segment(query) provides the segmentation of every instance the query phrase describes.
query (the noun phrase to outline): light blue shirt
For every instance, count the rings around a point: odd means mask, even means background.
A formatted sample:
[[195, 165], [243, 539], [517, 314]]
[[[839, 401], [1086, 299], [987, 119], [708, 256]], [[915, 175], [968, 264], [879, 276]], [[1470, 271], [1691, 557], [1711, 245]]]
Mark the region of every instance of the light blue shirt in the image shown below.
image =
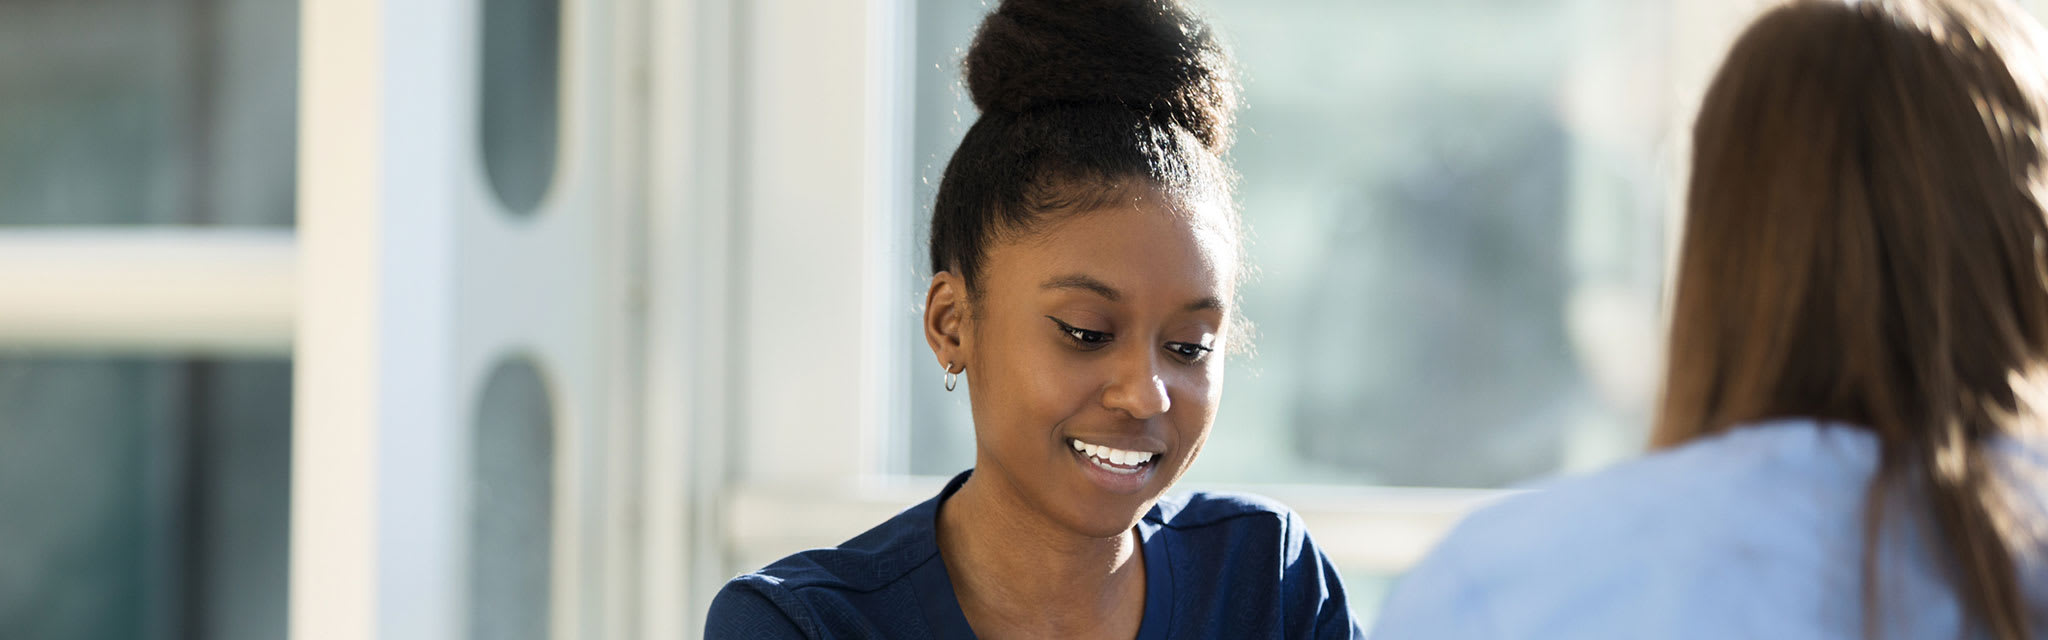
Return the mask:
[[[1861, 639], [1864, 505], [1876, 458], [1876, 439], [1861, 429], [1787, 420], [1756, 424], [1512, 497], [1474, 513], [1395, 587], [1372, 634], [1375, 639], [1835, 638]], [[1925, 525], [1910, 524], [1918, 509], [1891, 507], [1879, 548], [1882, 638], [1959, 638], [1959, 603], [1942, 576], [1942, 564]], [[2048, 457], [2038, 441], [2026, 447], [2008, 440], [1997, 449], [2002, 471], [2018, 485], [2014, 500], [2037, 518], [2048, 517]], [[2048, 633], [2048, 565], [2037, 549], [2018, 562], [2038, 633]]]

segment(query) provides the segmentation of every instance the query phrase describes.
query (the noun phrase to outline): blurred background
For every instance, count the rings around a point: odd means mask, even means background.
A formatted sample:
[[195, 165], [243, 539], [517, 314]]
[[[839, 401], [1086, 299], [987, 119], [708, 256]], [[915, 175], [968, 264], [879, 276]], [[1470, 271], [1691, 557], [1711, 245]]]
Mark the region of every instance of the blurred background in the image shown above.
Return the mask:
[[[836, 543], [927, 497], [973, 459], [965, 393], [948, 393], [917, 331], [930, 203], [946, 159], [976, 115], [958, 83], [958, 60], [987, 4], [963, 0], [0, 0], [0, 638], [694, 638], [710, 596], [724, 579], [799, 549]], [[1182, 488], [1256, 490], [1301, 510], [1369, 620], [1388, 586], [1465, 512], [1517, 484], [1604, 465], [1640, 450], [1658, 374], [1660, 311], [1692, 107], [1733, 36], [1763, 3], [1755, 0], [1195, 0], [1236, 47], [1247, 88], [1235, 158], [1257, 276], [1243, 296], [1259, 332], [1256, 355], [1235, 359], [1212, 440]]]

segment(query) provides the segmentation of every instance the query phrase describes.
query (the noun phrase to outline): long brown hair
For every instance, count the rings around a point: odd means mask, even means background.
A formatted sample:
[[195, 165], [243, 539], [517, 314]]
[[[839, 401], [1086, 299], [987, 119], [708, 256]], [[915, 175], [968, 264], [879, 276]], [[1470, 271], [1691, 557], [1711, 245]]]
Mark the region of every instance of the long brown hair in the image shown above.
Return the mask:
[[2038, 432], [2043, 408], [2028, 402], [2048, 360], [2048, 222], [2044, 218], [2044, 97], [2048, 97], [2038, 22], [2003, 0], [1809, 0], [1782, 5], [1761, 16], [1739, 39], [1713, 82], [1697, 118], [1686, 218], [1677, 275], [1665, 387], [1653, 444], [1664, 448], [1770, 417], [1805, 416], [1875, 433], [1880, 453], [1866, 508], [1863, 594], [1865, 635], [1877, 631], [1877, 541], [1886, 503], [1914, 505], [1914, 514], [1932, 523], [1966, 620], [1998, 639], [2028, 638], [2032, 629], [2015, 562], [2031, 543], [2017, 533], [2021, 511], [2007, 500], [1986, 447], [1999, 438]]

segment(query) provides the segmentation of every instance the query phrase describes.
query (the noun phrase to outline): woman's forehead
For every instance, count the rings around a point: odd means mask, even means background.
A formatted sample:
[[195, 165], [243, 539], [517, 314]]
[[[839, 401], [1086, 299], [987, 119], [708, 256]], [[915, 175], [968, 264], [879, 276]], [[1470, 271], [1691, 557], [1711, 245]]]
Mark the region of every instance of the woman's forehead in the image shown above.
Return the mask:
[[1048, 289], [1046, 282], [1092, 282], [1104, 285], [1129, 299], [1177, 298], [1229, 300], [1237, 265], [1237, 246], [1233, 228], [1215, 223], [1214, 216], [1191, 212], [1156, 197], [1069, 215], [1035, 231], [1030, 238], [991, 246], [987, 275], [992, 283], [1007, 289]]

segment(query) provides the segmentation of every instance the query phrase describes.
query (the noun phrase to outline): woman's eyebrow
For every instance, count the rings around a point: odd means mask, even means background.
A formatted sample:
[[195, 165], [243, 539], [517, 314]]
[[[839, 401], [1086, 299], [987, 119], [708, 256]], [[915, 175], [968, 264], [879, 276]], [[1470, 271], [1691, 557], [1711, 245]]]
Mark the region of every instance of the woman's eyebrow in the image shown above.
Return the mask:
[[[1042, 284], [1041, 289], [1073, 289], [1094, 293], [1112, 302], [1119, 302], [1122, 296], [1119, 290], [1096, 278], [1081, 274], [1070, 274], [1052, 278]], [[1212, 296], [1193, 301], [1184, 307], [1184, 311], [1223, 311], [1224, 305], [1220, 299]]]
[[1094, 293], [1112, 302], [1120, 301], [1121, 294], [1117, 289], [1098, 279], [1083, 274], [1071, 274], [1052, 278], [1041, 285], [1041, 289], [1076, 289]]

